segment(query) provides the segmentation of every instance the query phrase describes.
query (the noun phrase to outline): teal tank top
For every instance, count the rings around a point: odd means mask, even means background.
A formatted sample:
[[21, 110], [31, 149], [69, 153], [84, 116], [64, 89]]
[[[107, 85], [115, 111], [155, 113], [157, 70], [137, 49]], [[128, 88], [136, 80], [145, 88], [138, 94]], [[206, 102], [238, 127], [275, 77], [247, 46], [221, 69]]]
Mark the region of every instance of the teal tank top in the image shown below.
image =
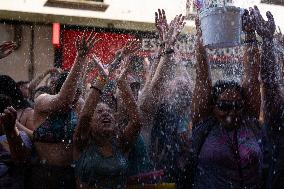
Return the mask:
[[70, 111], [66, 113], [59, 113], [51, 116], [36, 129], [33, 133], [33, 139], [35, 142], [56, 143], [61, 142], [72, 143], [73, 135], [78, 121], [76, 113], [74, 111]]
[[119, 148], [114, 142], [112, 146], [113, 150], [113, 155], [109, 157], [104, 157], [94, 142], [87, 149], [83, 151], [83, 152], [78, 160], [74, 162], [75, 166], [75, 175], [80, 181], [89, 185], [93, 187], [99, 187], [102, 189], [113, 189], [124, 188], [126, 181], [126, 174], [128, 165], [128, 161], [119, 149]]

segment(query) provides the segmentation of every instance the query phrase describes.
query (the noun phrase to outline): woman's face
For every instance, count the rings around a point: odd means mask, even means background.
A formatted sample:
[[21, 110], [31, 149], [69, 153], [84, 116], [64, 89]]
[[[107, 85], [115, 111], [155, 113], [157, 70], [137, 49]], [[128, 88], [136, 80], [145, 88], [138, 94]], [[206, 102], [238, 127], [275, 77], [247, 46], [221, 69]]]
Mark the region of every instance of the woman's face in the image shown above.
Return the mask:
[[244, 102], [241, 95], [239, 91], [232, 89], [227, 89], [221, 94], [219, 96], [214, 106], [214, 107], [213, 111], [215, 116], [221, 124], [227, 128], [233, 128], [239, 125], [241, 120], [241, 115], [243, 111], [244, 106]]
[[113, 113], [113, 111], [107, 104], [103, 103], [99, 103], [96, 108], [93, 116], [92, 123], [92, 131], [93, 135], [101, 135], [107, 137], [113, 136], [113, 135], [115, 131], [116, 122]]

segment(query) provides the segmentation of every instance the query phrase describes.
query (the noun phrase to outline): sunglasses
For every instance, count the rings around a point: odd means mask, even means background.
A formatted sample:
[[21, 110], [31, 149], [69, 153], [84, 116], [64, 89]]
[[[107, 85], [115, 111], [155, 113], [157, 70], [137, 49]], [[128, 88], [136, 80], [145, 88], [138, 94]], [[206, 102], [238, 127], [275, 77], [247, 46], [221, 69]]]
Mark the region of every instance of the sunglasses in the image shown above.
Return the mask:
[[215, 105], [219, 110], [224, 111], [228, 111], [233, 110], [237, 111], [241, 110], [244, 106], [244, 102], [242, 100], [232, 101], [222, 100], [218, 100]]

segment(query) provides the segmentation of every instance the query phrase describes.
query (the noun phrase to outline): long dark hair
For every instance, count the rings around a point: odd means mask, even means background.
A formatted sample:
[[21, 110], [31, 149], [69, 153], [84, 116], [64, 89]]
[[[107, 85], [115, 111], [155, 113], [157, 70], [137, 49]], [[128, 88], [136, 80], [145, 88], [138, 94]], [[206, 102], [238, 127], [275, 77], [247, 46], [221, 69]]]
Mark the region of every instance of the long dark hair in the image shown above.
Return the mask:
[[222, 80], [217, 80], [212, 89], [212, 103], [215, 104], [218, 99], [219, 95], [223, 93], [224, 91], [228, 89], [232, 89], [237, 91], [241, 94], [242, 98], [243, 96], [244, 98], [243, 89], [240, 85], [240, 84], [234, 81]]
[[4, 75], [0, 75], [0, 94], [4, 95], [10, 98], [11, 100], [12, 106], [16, 109], [24, 109], [30, 107], [30, 105], [24, 98], [21, 91], [20, 90], [17, 86], [17, 84], [10, 76]]

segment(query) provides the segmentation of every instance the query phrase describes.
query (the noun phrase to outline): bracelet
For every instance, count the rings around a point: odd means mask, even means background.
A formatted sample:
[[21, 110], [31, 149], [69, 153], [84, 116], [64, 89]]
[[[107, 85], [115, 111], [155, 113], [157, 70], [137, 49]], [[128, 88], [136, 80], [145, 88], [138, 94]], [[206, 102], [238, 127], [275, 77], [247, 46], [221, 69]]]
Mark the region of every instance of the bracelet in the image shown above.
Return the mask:
[[171, 54], [175, 52], [174, 49], [165, 49], [167, 50], [163, 51], [161, 55], [163, 56]]
[[92, 89], [97, 90], [101, 96], [103, 94], [102, 90], [97, 87], [93, 85], [89, 88]]

